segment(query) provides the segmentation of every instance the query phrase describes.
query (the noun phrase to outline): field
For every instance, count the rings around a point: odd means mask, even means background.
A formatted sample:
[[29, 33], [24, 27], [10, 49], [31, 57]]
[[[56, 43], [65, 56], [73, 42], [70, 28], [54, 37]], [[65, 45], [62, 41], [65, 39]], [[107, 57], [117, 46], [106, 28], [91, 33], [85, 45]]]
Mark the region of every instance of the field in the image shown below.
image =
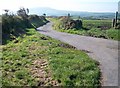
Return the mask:
[[103, 26], [103, 29], [110, 29], [112, 25], [112, 20], [83, 20], [83, 27], [90, 29], [93, 28], [101, 28], [101, 30]]
[[94, 37], [107, 39], [120, 40], [119, 36], [118, 35], [120, 34], [120, 30], [112, 28], [111, 29], [112, 21], [110, 20], [82, 20], [83, 24], [83, 28], [79, 29], [70, 29], [66, 30], [64, 29], [60, 29], [59, 26], [61, 25], [59, 19], [49, 19], [54, 22], [53, 28], [56, 30], [63, 32], [65, 32], [75, 34], [87, 36], [91, 36]]
[[56, 40], [50, 38], [40, 34], [33, 29], [27, 29], [26, 34], [24, 34], [18, 37], [12, 41], [10, 41], [5, 45], [0, 46], [3, 50], [2, 64], [1, 68], [2, 72], [2, 80], [3, 86], [39, 86], [43, 85], [50, 86], [58, 85], [65, 86], [93, 86], [98, 87], [100, 84], [99, 77], [100, 79], [100, 71], [98, 65], [99, 65], [98, 62], [95, 61], [88, 57], [85, 53], [85, 52], [77, 50], [74, 47]]

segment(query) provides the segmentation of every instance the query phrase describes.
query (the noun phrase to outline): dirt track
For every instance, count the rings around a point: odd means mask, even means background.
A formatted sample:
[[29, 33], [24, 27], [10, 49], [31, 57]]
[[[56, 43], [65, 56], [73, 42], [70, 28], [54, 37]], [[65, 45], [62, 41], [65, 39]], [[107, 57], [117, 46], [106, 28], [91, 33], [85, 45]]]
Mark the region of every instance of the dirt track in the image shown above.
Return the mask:
[[77, 49], [82, 50], [88, 51], [88, 53], [87, 54], [94, 59], [100, 62], [100, 66], [103, 77], [103, 82], [102, 86], [118, 86], [118, 41], [103, 39], [99, 38], [95, 38], [91, 37], [83, 36], [72, 34], [65, 33], [54, 31], [56, 30], [52, 30], [52, 23], [49, 23], [47, 24], [42, 27], [37, 28], [40, 33], [51, 37], [61, 41], [69, 44], [76, 47]]

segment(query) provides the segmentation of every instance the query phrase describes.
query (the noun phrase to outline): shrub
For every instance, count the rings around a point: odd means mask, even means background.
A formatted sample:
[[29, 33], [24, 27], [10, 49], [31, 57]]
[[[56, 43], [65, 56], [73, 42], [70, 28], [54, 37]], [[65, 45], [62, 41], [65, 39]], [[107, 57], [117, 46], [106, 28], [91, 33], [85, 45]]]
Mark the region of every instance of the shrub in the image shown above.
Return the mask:
[[47, 23], [48, 22], [44, 16], [31, 15], [28, 17], [28, 18], [32, 25], [33, 23], [34, 27], [38, 27], [43, 25]]
[[3, 29], [2, 33], [2, 37], [4, 40], [3, 39], [3, 44], [5, 44], [7, 40], [12, 40], [14, 39], [10, 37], [12, 36], [16, 37], [26, 32], [26, 28], [35, 28], [43, 25], [48, 22], [45, 18], [44, 16], [30, 15], [30, 16], [25, 13], [27, 15], [23, 16], [25, 15], [20, 15], [23, 13], [19, 13], [19, 16], [12, 14], [10, 14], [6, 13], [8, 14], [3, 14], [2, 17], [2, 31]]
[[60, 21], [59, 28], [66, 29], [71, 29], [76, 28], [77, 29], [82, 28], [82, 21], [80, 20], [74, 20], [70, 18], [66, 17], [62, 17], [61, 19], [60, 17]]

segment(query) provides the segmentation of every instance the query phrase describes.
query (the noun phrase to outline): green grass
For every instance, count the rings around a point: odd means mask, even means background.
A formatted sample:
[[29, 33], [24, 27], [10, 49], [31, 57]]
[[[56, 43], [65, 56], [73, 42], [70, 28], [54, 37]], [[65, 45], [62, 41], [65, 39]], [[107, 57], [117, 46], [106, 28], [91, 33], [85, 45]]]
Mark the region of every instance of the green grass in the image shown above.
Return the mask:
[[[90, 60], [88, 56], [86, 56], [86, 54], [82, 52], [75, 50], [67, 50], [65, 49], [61, 50], [60, 48], [55, 48], [55, 52], [56, 50], [58, 51], [54, 53], [59, 53], [56, 55], [55, 56], [53, 52], [50, 58], [50, 65], [53, 71], [54, 78], [58, 80], [59, 83], [62, 83], [62, 85], [67, 86], [65, 85], [70, 86], [97, 86], [99, 84], [98, 79], [99, 79], [98, 74], [99, 74], [99, 70], [100, 69], [96, 68], [97, 63], [94, 63], [94, 61]], [[64, 53], [63, 51], [64, 50]]]
[[[60, 24], [60, 23], [59, 19], [49, 19], [54, 22], [53, 29], [57, 30], [58, 31], [65, 32], [73, 34], [83, 35], [86, 36], [90, 36], [94, 37], [107, 39], [120, 40], [119, 36], [120, 32], [120, 30], [112, 28], [110, 28], [111, 26], [111, 21], [109, 20], [83, 20], [83, 27], [91, 30], [77, 29], [69, 29], [67, 30], [59, 28]], [[109, 29], [102, 30], [100, 30], [102, 29], [97, 27], [105, 27]]]
[[47, 59], [49, 63], [49, 66], [51, 70], [53, 79], [57, 80], [58, 81], [60, 85], [65, 86], [96, 86], [96, 87], [100, 85], [99, 79], [100, 77], [100, 71], [98, 66], [98, 62], [97, 62], [89, 57], [88, 56], [85, 52], [77, 50], [66, 44], [61, 42], [45, 36], [40, 34], [33, 29], [27, 29], [27, 34], [25, 34], [17, 38], [13, 41], [9, 41], [9, 43], [5, 45], [1, 46], [3, 48], [2, 67], [1, 65], [2, 75], [2, 80], [3, 86], [27, 86], [36, 86], [38, 83], [37, 77], [34, 78], [32, 73], [30, 69], [33, 64], [32, 63], [33, 61], [43, 59]]
[[112, 22], [112, 20], [83, 20], [83, 27], [91, 29], [92, 28], [97, 28], [101, 26], [104, 26], [108, 28], [111, 28]]

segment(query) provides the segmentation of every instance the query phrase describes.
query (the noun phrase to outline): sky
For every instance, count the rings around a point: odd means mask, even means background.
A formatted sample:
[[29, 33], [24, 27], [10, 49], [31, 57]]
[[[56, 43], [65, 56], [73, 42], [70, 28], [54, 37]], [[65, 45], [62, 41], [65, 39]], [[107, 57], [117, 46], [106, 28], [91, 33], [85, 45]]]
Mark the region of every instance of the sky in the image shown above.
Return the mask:
[[120, 0], [0, 0], [0, 12], [1, 14], [4, 9], [8, 9], [12, 11], [16, 11], [21, 7], [30, 8], [43, 7], [47, 7], [60, 10], [78, 11], [82, 11], [95, 12], [114, 12], [118, 10], [118, 3]]

